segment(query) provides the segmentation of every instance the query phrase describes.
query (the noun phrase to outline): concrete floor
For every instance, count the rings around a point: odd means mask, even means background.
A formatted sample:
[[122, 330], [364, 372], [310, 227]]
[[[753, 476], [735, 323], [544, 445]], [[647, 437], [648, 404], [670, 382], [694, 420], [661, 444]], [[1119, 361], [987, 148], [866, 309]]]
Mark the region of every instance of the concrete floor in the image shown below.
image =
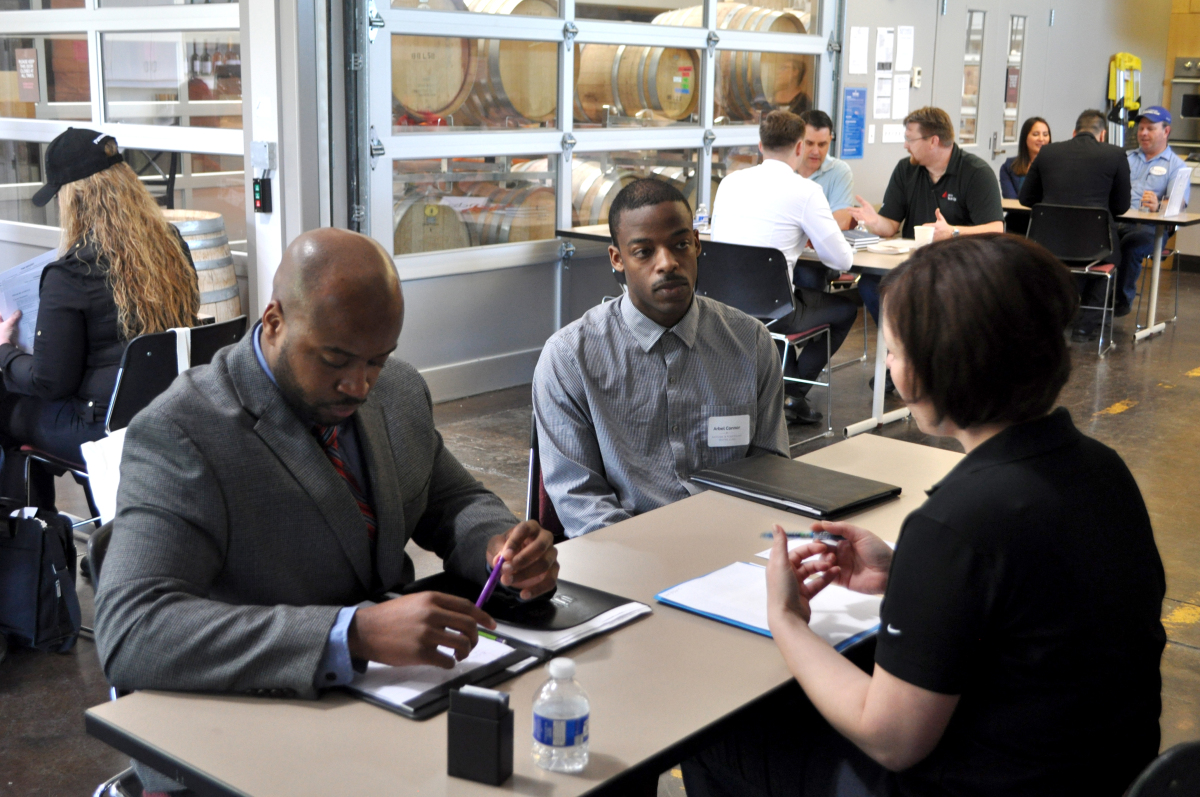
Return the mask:
[[[1181, 321], [1153, 340], [1131, 347], [1133, 317], [1117, 321], [1117, 348], [1101, 361], [1091, 345], [1072, 344], [1074, 372], [1060, 399], [1083, 431], [1116, 449], [1124, 457], [1144, 493], [1167, 574], [1167, 594], [1162, 613], [1170, 641], [1163, 656], [1163, 748], [1200, 737], [1200, 533], [1200, 490], [1195, 490], [1200, 453], [1200, 275], [1184, 274], [1180, 302]], [[128, 765], [122, 755], [83, 734], [82, 710], [108, 699], [92, 641], [82, 639], [72, 653], [61, 655], [14, 651], [0, 667], [0, 795], [88, 795], [104, 779]], [[524, 512], [530, 404], [527, 386], [437, 405], [434, 416], [450, 450], [518, 515]], [[834, 429], [869, 416], [871, 360], [836, 371], [834, 378]], [[928, 438], [907, 421], [885, 426], [882, 435], [954, 449], [957, 442]], [[60, 479], [60, 509], [83, 514], [82, 494], [74, 484]], [[861, 352], [862, 328], [855, 328], [835, 362]], [[663, 774], [660, 796], [683, 794], [677, 771]], [[91, 588], [83, 581], [79, 590], [86, 625], [91, 625]], [[1163, 308], [1171, 311], [1173, 279], [1163, 279]], [[839, 441], [837, 437], [815, 441], [793, 451], [795, 455]], [[437, 568], [436, 561], [416, 550], [419, 572]], [[792, 427], [793, 441], [812, 435], [811, 427]], [[819, 387], [812, 396], [823, 404]]]

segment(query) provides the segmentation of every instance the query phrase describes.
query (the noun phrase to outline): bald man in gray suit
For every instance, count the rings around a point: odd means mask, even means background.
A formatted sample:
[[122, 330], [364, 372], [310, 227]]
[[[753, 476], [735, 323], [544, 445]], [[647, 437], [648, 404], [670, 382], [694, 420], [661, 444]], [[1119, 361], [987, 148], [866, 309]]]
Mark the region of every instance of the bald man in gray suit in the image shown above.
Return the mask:
[[[365, 661], [453, 667], [477, 642], [476, 624], [494, 628], [492, 619], [468, 600], [423, 592], [358, 609], [356, 604], [400, 589], [413, 579], [413, 566], [404, 549], [409, 539], [441, 556], [447, 569], [482, 584], [502, 553], [501, 583], [531, 598], [554, 588], [558, 570], [551, 534], [531, 521], [521, 523], [446, 450], [433, 422], [429, 390], [414, 368], [392, 356], [403, 322], [403, 299], [392, 259], [373, 239], [343, 230], [325, 229], [299, 236], [284, 254], [263, 319], [241, 342], [218, 353], [211, 365], [189, 370], [130, 424], [125, 441], [116, 520], [98, 586], [96, 642], [108, 681], [119, 688], [236, 692], [268, 696], [315, 697], [321, 688], [348, 683]], [[149, 788], [179, 788], [150, 778]], [[437, 651], [439, 645], [453, 650], [453, 658]]]

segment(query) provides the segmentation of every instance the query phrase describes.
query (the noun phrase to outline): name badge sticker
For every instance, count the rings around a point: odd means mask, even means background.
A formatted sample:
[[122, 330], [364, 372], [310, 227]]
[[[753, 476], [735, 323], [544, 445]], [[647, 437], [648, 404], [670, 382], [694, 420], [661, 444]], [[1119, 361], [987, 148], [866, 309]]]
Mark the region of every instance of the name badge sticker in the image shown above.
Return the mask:
[[708, 419], [708, 447], [728, 447], [750, 445], [750, 415], [721, 416], [713, 416]]
[[1167, 168], [1162, 166], [1155, 166], [1150, 169], [1150, 173], [1155, 176], [1162, 176], [1167, 174]]

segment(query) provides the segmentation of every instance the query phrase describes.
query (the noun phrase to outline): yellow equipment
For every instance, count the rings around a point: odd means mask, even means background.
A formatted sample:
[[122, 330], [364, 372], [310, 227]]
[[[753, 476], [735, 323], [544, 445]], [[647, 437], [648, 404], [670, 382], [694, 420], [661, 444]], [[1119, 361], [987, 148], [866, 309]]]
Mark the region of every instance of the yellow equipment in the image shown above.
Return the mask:
[[1130, 53], [1118, 53], [1110, 59], [1108, 90], [1108, 135], [1109, 143], [1124, 147], [1126, 131], [1134, 125], [1132, 121], [1141, 105], [1141, 71], [1142, 67], [1140, 58]]

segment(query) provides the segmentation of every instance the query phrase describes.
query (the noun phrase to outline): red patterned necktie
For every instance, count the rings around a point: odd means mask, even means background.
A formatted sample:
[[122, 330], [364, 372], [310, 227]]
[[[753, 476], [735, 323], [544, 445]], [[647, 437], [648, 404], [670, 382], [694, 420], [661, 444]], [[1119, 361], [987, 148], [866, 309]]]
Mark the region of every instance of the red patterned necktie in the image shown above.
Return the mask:
[[319, 425], [315, 427], [319, 439], [329, 460], [341, 477], [345, 480], [353, 496], [366, 523], [369, 539], [374, 544], [377, 532], [377, 520], [373, 509], [367, 501], [361, 488], [353, 473], [347, 466], [343, 451], [339, 445], [338, 439], [339, 427], [335, 425], [325, 426]]

